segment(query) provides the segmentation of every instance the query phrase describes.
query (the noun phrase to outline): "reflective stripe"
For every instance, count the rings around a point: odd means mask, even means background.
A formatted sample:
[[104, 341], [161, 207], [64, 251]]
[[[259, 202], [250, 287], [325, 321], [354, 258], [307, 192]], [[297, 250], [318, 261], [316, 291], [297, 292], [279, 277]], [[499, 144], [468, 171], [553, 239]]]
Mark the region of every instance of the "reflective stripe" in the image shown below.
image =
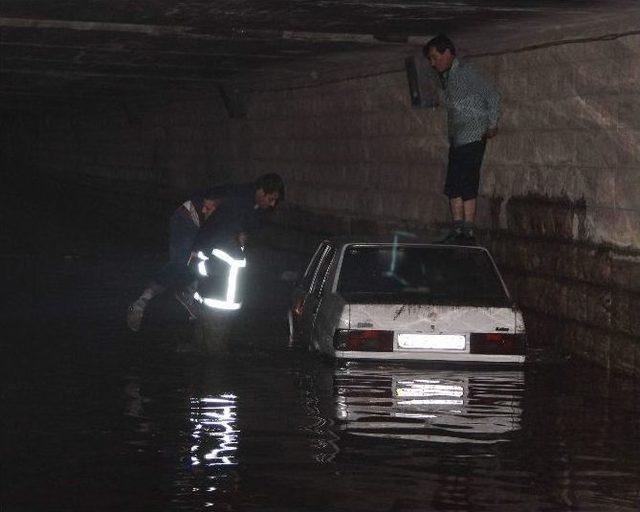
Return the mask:
[[[197, 291], [193, 296], [195, 300], [208, 306], [215, 309], [236, 310], [241, 308], [241, 303], [235, 302], [236, 291], [237, 287], [237, 279], [240, 268], [246, 267], [246, 259], [236, 260], [224, 251], [214, 248], [212, 251], [212, 255], [226, 263], [230, 267], [228, 276], [227, 287], [226, 300], [221, 300], [209, 298], [202, 298]], [[207, 276], [205, 261], [209, 259], [200, 251], [197, 256], [200, 260], [198, 268], [201, 275]]]
[[205, 263], [209, 258], [205, 256], [202, 252], [202, 251], [197, 252], [197, 257], [201, 260], [198, 264], [198, 270], [201, 275], [207, 277], [208, 275]]

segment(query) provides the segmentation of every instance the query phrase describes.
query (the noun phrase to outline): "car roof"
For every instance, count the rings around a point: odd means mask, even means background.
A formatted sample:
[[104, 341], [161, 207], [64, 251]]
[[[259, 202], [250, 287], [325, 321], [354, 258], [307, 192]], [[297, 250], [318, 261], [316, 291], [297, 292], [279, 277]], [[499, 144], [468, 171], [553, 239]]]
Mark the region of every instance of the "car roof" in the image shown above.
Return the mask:
[[397, 235], [343, 235], [325, 238], [322, 242], [327, 242], [333, 244], [337, 249], [341, 249], [347, 245], [357, 244], [378, 245], [384, 245], [395, 244], [401, 246], [413, 246], [417, 245], [438, 248], [447, 247], [466, 248], [476, 250], [488, 251], [485, 247], [474, 245], [450, 244], [435, 243], [433, 240], [426, 240], [417, 236], [415, 238], [408, 236], [403, 231]]

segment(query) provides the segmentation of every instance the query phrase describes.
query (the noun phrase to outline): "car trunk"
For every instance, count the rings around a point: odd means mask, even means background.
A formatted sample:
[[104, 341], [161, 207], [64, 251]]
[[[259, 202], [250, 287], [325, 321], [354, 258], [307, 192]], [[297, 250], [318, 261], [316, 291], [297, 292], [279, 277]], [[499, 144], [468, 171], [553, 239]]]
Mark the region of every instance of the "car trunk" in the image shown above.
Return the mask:
[[349, 304], [349, 329], [360, 329], [373, 328], [377, 329], [430, 334], [462, 334], [474, 332], [516, 332], [516, 320], [514, 311], [510, 308], [466, 306], [403, 305], [373, 304]]

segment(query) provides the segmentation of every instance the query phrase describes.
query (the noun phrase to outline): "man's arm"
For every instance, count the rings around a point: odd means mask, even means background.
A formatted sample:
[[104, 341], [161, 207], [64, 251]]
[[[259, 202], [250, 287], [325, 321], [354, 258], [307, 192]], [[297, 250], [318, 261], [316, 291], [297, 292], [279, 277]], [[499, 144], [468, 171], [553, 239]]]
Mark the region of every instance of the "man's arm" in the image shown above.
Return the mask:
[[485, 135], [488, 139], [494, 137], [497, 133], [497, 127], [502, 108], [502, 99], [500, 94], [494, 85], [489, 81], [480, 73], [474, 70], [474, 81], [478, 90], [478, 92], [483, 99], [485, 104], [488, 120], [488, 129]]
[[486, 89], [486, 100], [489, 122], [489, 128], [486, 135], [487, 138], [493, 138], [497, 133], [497, 128], [498, 120], [500, 116], [502, 108], [502, 99], [500, 94], [497, 90], [494, 85], [483, 79]]

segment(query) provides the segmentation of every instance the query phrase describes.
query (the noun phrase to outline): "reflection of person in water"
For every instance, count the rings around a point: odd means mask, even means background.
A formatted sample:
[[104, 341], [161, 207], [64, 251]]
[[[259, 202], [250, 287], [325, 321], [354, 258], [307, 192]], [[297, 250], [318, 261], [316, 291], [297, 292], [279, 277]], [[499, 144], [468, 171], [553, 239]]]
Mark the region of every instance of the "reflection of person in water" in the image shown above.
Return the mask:
[[142, 433], [147, 433], [150, 429], [150, 424], [145, 415], [143, 404], [144, 403], [144, 399], [140, 391], [140, 382], [138, 377], [135, 377], [126, 383], [124, 390], [126, 399], [124, 415], [133, 418], [138, 422], [138, 427], [137, 432]]

